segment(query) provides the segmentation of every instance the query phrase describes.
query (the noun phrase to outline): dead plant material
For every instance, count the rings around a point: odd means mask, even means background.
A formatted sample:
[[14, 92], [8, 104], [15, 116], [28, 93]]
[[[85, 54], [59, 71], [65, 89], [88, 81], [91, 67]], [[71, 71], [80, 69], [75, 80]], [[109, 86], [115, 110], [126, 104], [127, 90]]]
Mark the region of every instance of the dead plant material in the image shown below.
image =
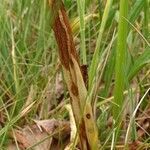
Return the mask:
[[142, 143], [143, 142], [141, 142], [137, 140], [138, 141], [133, 141], [133, 142], [129, 144], [129, 150], [137, 150], [140, 146], [141, 148]]
[[56, 132], [57, 133], [53, 135], [54, 138], [59, 140], [60, 136], [62, 140], [63, 139], [64, 139], [70, 135], [70, 123], [68, 121], [64, 121], [52, 119], [50, 120], [43, 120], [35, 121], [38, 126], [39, 126], [45, 131], [49, 134], [52, 134]]
[[34, 125], [30, 127], [28, 126], [27, 125], [24, 129], [23, 127], [23, 130], [14, 130], [14, 133], [17, 140], [19, 144], [21, 144], [24, 149], [26, 149], [36, 144], [38, 144], [32, 148], [34, 148], [34, 150], [38, 150], [41, 149], [45, 150], [49, 149], [51, 144], [52, 138], [47, 139], [42, 142], [40, 141], [42, 140], [48, 136], [49, 135], [45, 132], [41, 132], [39, 128], [35, 125]]
[[88, 66], [86, 65], [82, 65], [81, 67], [81, 71], [83, 78], [85, 84], [88, 90]]
[[85, 150], [91, 149], [95, 150], [98, 149], [98, 138], [97, 131], [91, 105], [87, 100], [87, 94], [86, 83], [85, 85], [86, 79], [82, 76], [87, 72], [83, 68], [83, 72], [79, 63], [79, 59], [77, 53], [73, 39], [72, 33], [68, 17], [67, 16], [62, 0], [49, 0], [49, 3], [51, 10], [53, 18], [53, 22], [52, 26], [58, 46], [59, 50], [59, 57], [62, 65], [64, 76], [67, 86], [71, 98], [70, 100], [75, 120], [79, 135], [79, 141], [80, 149]]
[[143, 138], [145, 137], [143, 136], [149, 136], [150, 134], [150, 106], [149, 108], [145, 110], [142, 114], [140, 113], [139, 117], [138, 115], [138, 119], [137, 124], [138, 122], [137, 135], [139, 140]]
[[[47, 150], [52, 148], [50, 147], [58, 147], [59, 150], [60, 148], [61, 150], [62, 146], [60, 143], [60, 141], [64, 141], [64, 143], [68, 144], [68, 140], [70, 136], [70, 122], [52, 119], [50, 120], [41, 120], [35, 121], [36, 123], [36, 125], [26, 126], [22, 129], [14, 129], [14, 131], [12, 135], [13, 137], [15, 136], [19, 146], [20, 150], [33, 148], [35, 150]], [[8, 146], [13, 148], [16, 145], [11, 144]], [[55, 145], [52, 144], [55, 142]]]

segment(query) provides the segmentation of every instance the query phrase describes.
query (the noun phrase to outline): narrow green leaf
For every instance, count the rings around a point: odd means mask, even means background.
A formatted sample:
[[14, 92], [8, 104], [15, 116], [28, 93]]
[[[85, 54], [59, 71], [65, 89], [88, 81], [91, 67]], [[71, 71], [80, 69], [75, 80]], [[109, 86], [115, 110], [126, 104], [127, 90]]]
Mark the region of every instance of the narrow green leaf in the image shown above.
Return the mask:
[[116, 139], [118, 136], [118, 132], [120, 124], [121, 118], [120, 114], [122, 110], [124, 102], [123, 99], [123, 94], [125, 86], [125, 82], [126, 72], [125, 68], [127, 51], [127, 40], [128, 24], [125, 18], [127, 18], [128, 14], [128, 1], [126, 0], [120, 0], [120, 6], [119, 17], [118, 34], [117, 44], [116, 57], [115, 75], [115, 80], [114, 97], [114, 101], [113, 101], [115, 105], [113, 105], [113, 116], [115, 123], [116, 124], [118, 128], [116, 130]]
[[137, 76], [137, 74], [143, 67], [144, 66], [149, 63], [150, 63], [150, 48], [148, 48], [136, 59], [135, 60], [134, 64], [132, 65], [130, 70], [128, 74], [128, 79], [131, 80], [132, 80], [132, 79], [136, 74]]
[[132, 24], [136, 19], [138, 15], [139, 17], [139, 14], [144, 6], [144, 1], [146, 0], [137, 0], [131, 10], [129, 14], [129, 20]]
[[102, 19], [102, 22], [99, 30], [99, 34], [97, 39], [95, 51], [93, 56], [89, 72], [89, 89], [91, 88], [93, 80], [95, 76], [97, 68], [99, 61], [100, 50], [102, 39], [103, 34], [106, 24], [108, 18], [108, 14], [109, 14], [112, 3], [113, 0], [108, 0], [106, 4]]

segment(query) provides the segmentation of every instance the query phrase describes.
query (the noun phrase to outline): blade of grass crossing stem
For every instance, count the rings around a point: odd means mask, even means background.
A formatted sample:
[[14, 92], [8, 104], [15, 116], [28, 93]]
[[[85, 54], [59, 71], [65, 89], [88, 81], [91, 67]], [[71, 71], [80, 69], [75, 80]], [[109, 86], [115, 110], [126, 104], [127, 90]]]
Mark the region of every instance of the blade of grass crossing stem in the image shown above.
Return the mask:
[[124, 19], [127, 18], [128, 12], [128, 1], [126, 0], [120, 0], [120, 6], [119, 17], [118, 34], [117, 44], [116, 57], [115, 75], [115, 81], [114, 98], [114, 103], [117, 105], [113, 105], [113, 117], [115, 122], [118, 129], [116, 131], [116, 137], [115, 137], [116, 139], [118, 135], [118, 131], [121, 117], [120, 115], [118, 116], [122, 110], [123, 104], [123, 94], [125, 83], [125, 73], [126, 75], [125, 68], [125, 62], [127, 46], [126, 43], [128, 27], [128, 22]]
[[81, 51], [83, 64], [87, 64], [86, 52], [85, 39], [85, 22], [84, 18], [85, 14], [85, 0], [77, 0], [78, 10], [79, 15], [80, 19], [80, 28], [81, 42]]
[[89, 72], [89, 89], [91, 88], [92, 84], [92, 82], [94, 78], [96, 71], [99, 61], [98, 58], [99, 60], [99, 55], [101, 44], [102, 37], [105, 27], [108, 16], [112, 3], [113, 0], [107, 0], [107, 1], [103, 15], [101, 25], [99, 30], [99, 34], [97, 39], [95, 51], [93, 56]]

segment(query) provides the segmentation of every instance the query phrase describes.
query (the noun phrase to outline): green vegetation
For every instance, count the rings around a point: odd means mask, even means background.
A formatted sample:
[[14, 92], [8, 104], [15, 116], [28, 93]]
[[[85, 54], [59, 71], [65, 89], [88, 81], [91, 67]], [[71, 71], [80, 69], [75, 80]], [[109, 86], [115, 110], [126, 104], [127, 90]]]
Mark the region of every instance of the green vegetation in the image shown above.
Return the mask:
[[[48, 139], [52, 141], [52, 137], [56, 138], [60, 149], [64, 149], [66, 143], [73, 149], [77, 144], [86, 143], [87, 141], [78, 142], [81, 137], [79, 132], [85, 129], [85, 133], [90, 146], [93, 150], [99, 147], [99, 149], [139, 149], [150, 148], [150, 122], [149, 118], [150, 114], [150, 37], [150, 0], [119, 0], [109, 0], [105, 1], [99, 0], [76, 0], [78, 1], [66, 0], [63, 1], [67, 12], [72, 30], [72, 34], [79, 59], [80, 65], [88, 65], [88, 75], [87, 86], [83, 81], [85, 75], [81, 74], [81, 71], [75, 59], [71, 58], [75, 69], [65, 70], [60, 57], [59, 48], [53, 29], [55, 18], [55, 11], [51, 11], [48, 0], [39, 1], [35, 0], [0, 0], [0, 98], [0, 149], [9, 149], [8, 147], [13, 145], [17, 149], [22, 149], [21, 147], [29, 149], [33, 149]], [[54, 132], [48, 133], [48, 136], [41, 140], [25, 146], [25, 142], [22, 142], [21, 134], [17, 134], [16, 130], [22, 131], [27, 125], [31, 126], [36, 124], [40, 120], [52, 120], [59, 121], [70, 121], [71, 133], [71, 140], [60, 140], [61, 134], [56, 136], [55, 135], [66, 131], [59, 129]], [[79, 102], [73, 102], [72, 110], [69, 103], [76, 100], [75, 95], [70, 101], [70, 96], [72, 88], [71, 81], [73, 81], [77, 86], [79, 94]], [[83, 114], [93, 116], [88, 120]], [[71, 67], [70, 59], [68, 56], [68, 63]], [[81, 123], [84, 119], [85, 124]], [[97, 134], [99, 141], [97, 142]], [[95, 147], [94, 143], [98, 143]], [[76, 122], [79, 118], [79, 123]]]

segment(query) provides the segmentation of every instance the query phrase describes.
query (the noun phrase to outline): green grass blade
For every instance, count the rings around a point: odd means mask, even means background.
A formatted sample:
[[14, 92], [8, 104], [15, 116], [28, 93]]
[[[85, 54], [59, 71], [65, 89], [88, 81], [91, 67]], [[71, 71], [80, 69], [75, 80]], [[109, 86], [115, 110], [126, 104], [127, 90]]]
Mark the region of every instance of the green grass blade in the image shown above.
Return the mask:
[[129, 20], [132, 24], [134, 22], [139, 15], [144, 6], [144, 1], [146, 0], [137, 0], [131, 10], [129, 14]]
[[108, 17], [108, 16], [112, 3], [113, 0], [108, 0], [106, 4], [102, 19], [101, 25], [99, 30], [99, 34], [96, 42], [96, 46], [94, 54], [92, 60], [90, 67], [89, 74], [89, 89], [91, 88], [94, 77], [95, 76], [97, 67], [99, 62], [99, 58], [101, 43], [103, 34], [105, 27]]
[[77, 0], [78, 10], [79, 15], [80, 19], [80, 28], [81, 42], [81, 55], [83, 64], [87, 64], [86, 48], [85, 41], [85, 18], [84, 20], [85, 14], [85, 0]]
[[147, 38], [149, 38], [149, 13], [150, 13], [149, 9], [150, 5], [148, 1], [149, 0], [144, 0], [144, 29], [143, 27], [144, 31], [144, 36]]
[[127, 46], [126, 40], [127, 38], [128, 24], [125, 18], [127, 18], [128, 14], [128, 1], [124, 0], [121, 0], [120, 3], [120, 12], [119, 17], [118, 34], [117, 44], [116, 57], [115, 75], [115, 81], [114, 98], [114, 103], [117, 105], [113, 105], [113, 117], [116, 122], [118, 119], [118, 115], [122, 109], [123, 105], [123, 93], [125, 85], [125, 76], [126, 72], [125, 67], [126, 60]]
[[137, 75], [137, 74], [143, 67], [144, 66], [149, 63], [150, 63], [150, 48], [147, 48], [135, 61], [133, 65], [131, 67], [130, 72], [129, 70], [128, 77], [129, 81], [133, 79], [132, 78], [136, 75]]

